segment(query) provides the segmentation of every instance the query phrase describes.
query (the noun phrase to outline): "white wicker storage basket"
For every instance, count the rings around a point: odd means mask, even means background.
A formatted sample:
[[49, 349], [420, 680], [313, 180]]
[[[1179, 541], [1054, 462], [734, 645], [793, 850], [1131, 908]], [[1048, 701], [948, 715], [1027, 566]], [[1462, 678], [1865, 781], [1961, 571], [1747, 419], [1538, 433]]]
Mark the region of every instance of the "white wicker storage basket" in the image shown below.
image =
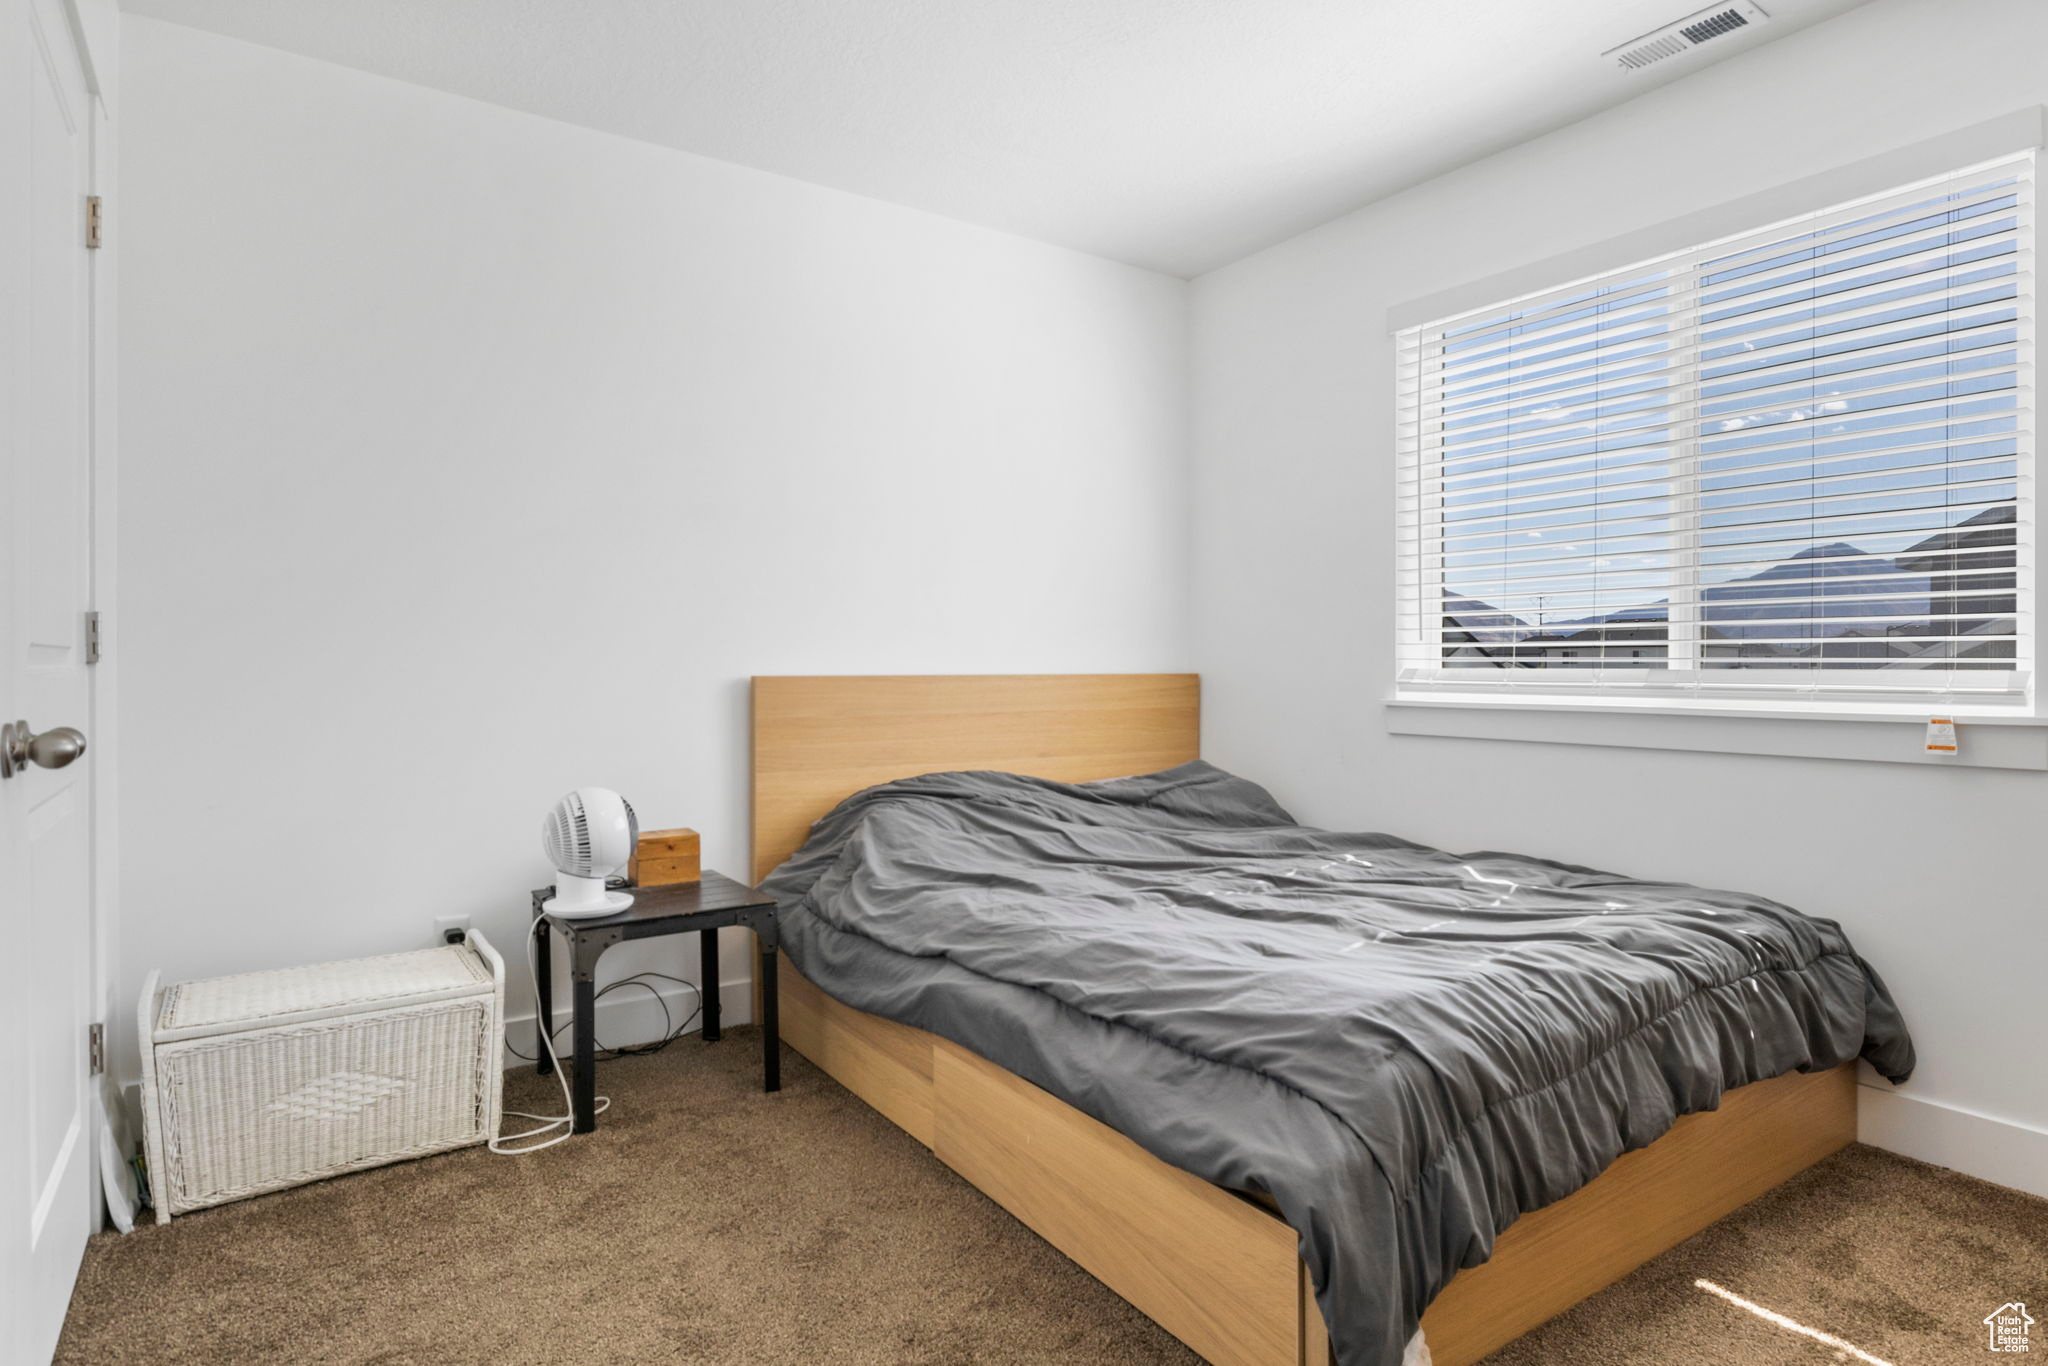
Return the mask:
[[160, 974], [150, 973], [138, 1004], [145, 1144], [151, 1189], [160, 1223], [182, 1213], [373, 1166], [487, 1141], [498, 1129], [502, 1092], [503, 962], [481, 934], [471, 931], [463, 945], [158, 987]]

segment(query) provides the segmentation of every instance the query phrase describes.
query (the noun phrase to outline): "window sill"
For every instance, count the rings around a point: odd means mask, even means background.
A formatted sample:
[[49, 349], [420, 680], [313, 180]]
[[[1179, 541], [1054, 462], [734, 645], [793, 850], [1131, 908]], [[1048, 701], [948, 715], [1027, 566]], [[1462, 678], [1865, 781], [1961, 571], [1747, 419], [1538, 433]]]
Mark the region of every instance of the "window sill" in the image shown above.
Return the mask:
[[2030, 715], [1972, 713], [1968, 706], [1941, 713], [1955, 717], [1959, 737], [1956, 757], [1935, 757], [1924, 752], [1926, 714], [1875, 709], [1763, 707], [1738, 703], [1680, 708], [1629, 701], [1579, 701], [1410, 696], [1389, 698], [1384, 714], [1390, 734], [1743, 754], [1958, 767], [2048, 771], [2048, 720]]

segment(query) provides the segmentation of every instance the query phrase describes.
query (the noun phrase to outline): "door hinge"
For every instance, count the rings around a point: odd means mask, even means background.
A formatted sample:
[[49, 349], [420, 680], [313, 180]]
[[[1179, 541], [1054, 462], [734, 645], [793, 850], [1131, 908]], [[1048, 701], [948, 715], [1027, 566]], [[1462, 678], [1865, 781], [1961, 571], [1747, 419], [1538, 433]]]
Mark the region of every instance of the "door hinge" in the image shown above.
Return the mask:
[[100, 612], [96, 610], [85, 613], [85, 663], [90, 666], [99, 663], [102, 657]]
[[85, 246], [94, 250], [102, 246], [102, 222], [103, 206], [101, 196], [93, 195], [86, 198]]
[[99, 1075], [105, 1071], [105, 1056], [104, 1023], [96, 1022], [89, 1025], [88, 1035], [89, 1075]]

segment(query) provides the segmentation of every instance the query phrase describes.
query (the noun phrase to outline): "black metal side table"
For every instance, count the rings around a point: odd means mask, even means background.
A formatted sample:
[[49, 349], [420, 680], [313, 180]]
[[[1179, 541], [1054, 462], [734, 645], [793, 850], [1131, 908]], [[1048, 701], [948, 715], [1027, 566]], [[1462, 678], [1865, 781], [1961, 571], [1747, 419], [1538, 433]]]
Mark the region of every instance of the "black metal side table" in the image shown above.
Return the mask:
[[[700, 934], [704, 1041], [717, 1042], [720, 1037], [717, 931], [727, 925], [745, 925], [757, 935], [761, 950], [764, 1091], [775, 1092], [780, 1088], [777, 976], [778, 925], [775, 900], [757, 890], [706, 869], [700, 882], [624, 889], [633, 893], [633, 905], [612, 916], [567, 919], [545, 916], [548, 926], [568, 939], [573, 989], [574, 1040], [572, 1070], [573, 1133], [586, 1133], [595, 1130], [595, 968], [605, 950], [619, 942], [690, 931]], [[551, 934], [536, 928], [537, 1028], [553, 1035]], [[552, 886], [532, 891], [534, 919], [543, 919], [542, 904], [554, 894]], [[538, 1047], [536, 1071], [544, 1075], [551, 1071], [547, 1048]]]

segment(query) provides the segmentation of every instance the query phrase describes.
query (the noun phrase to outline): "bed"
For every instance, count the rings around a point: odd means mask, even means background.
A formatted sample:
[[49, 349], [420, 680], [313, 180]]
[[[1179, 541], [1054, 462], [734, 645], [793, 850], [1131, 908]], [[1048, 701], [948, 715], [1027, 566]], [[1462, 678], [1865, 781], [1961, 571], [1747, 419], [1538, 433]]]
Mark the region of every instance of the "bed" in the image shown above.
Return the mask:
[[[1123, 1134], [958, 1042], [845, 1004], [808, 982], [785, 958], [780, 973], [784, 1040], [1203, 1357], [1219, 1366], [1328, 1366], [1333, 1354], [1293, 1230], [1265, 1201], [1201, 1179], [1156, 1157]], [[890, 780], [957, 770], [991, 770], [1071, 783], [1154, 773], [1198, 759], [1198, 682], [1191, 674], [969, 677], [755, 678], [753, 685], [753, 874], [760, 880], [798, 850], [814, 823], [848, 795]], [[1847, 1065], [1774, 1077], [1728, 1091], [1711, 1112], [1691, 1114], [1569, 1196], [1524, 1215], [1497, 1238], [1490, 1259], [1457, 1273], [1421, 1319], [1437, 1366], [1466, 1366], [1851, 1141], [1855, 1125], [1854, 1076]]]

